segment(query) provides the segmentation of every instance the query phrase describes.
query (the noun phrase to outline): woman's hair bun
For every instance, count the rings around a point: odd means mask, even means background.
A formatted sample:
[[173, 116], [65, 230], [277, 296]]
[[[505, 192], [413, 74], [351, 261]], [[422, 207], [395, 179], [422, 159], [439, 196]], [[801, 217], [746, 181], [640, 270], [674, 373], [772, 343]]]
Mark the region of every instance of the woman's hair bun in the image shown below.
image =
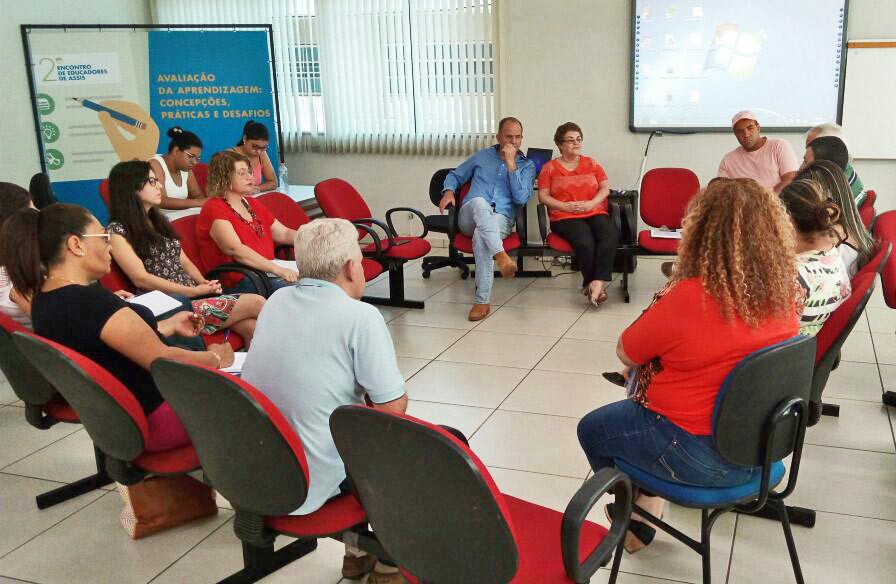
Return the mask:
[[184, 130], [180, 127], [179, 126], [175, 126], [171, 128], [166, 132], [166, 136], [173, 138], [178, 135], [183, 134]]

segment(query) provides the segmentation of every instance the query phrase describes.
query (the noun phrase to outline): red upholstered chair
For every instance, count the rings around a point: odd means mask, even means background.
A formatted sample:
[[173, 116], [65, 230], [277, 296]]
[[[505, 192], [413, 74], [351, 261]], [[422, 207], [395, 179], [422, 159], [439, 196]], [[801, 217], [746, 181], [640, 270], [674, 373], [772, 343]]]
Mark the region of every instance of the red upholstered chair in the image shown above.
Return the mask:
[[[666, 227], [670, 229], [679, 229], [688, 204], [700, 189], [698, 176], [687, 168], [656, 168], [647, 172], [641, 181], [640, 200], [640, 215], [645, 224], [653, 228]], [[643, 254], [677, 254], [679, 239], [653, 238], [649, 229], [639, 232], [638, 243]]]
[[192, 171], [201, 190], [205, 193], [208, 179], [209, 168], [207, 164], [201, 162], [197, 162], [193, 167]]
[[[887, 242], [891, 244], [896, 244], [896, 210], [890, 210], [877, 216], [873, 228], [873, 233], [882, 242]], [[883, 295], [887, 306], [891, 308], [896, 308], [896, 262], [888, 261], [883, 263], [880, 271]], [[885, 391], [883, 397], [883, 403], [892, 407], [896, 407], [896, 391]]]
[[13, 336], [14, 343], [24, 357], [56, 388], [77, 414], [94, 444], [98, 455], [103, 458], [106, 471], [113, 480], [126, 485], [135, 484], [150, 474], [182, 474], [200, 468], [193, 446], [187, 445], [164, 451], [146, 452], [145, 445], [151, 439], [147, 418], [136, 398], [118, 379], [98, 364], [75, 351], [52, 341], [17, 331]]
[[876, 211], [874, 206], [877, 198], [875, 190], [871, 189], [866, 191], [866, 196], [859, 208], [860, 217], [866, 228], [870, 229], [876, 217]]
[[[636, 228], [635, 209], [637, 196], [635, 192], [610, 190], [609, 199], [609, 214], [617, 230], [618, 238], [617, 257], [612, 270], [622, 273], [622, 280], [621, 285], [625, 303], [630, 302], [630, 295], [628, 289], [628, 274], [633, 272], [637, 264], [634, 254], [636, 235]], [[540, 203], [536, 206], [540, 233], [545, 246], [559, 254], [574, 256], [574, 249], [564, 238], [549, 230], [549, 214], [546, 206]]]
[[[267, 207], [281, 224], [288, 228], [296, 230], [303, 225], [311, 221], [302, 207], [289, 196], [279, 192], [271, 192], [256, 197], [256, 199]], [[368, 258], [363, 258], [362, 263], [365, 275], [365, 280], [369, 281], [380, 275], [384, 269], [380, 263]], [[279, 246], [276, 251], [279, 258], [284, 259], [294, 259], [294, 248], [290, 246]]]
[[[138, 293], [136, 287], [113, 259], [111, 264], [109, 273], [102, 277], [99, 282], [103, 287], [112, 292], [123, 290], [133, 293]], [[226, 335], [225, 331], [219, 331], [211, 335], [202, 335], [201, 338], [207, 346], [214, 344], [220, 344], [226, 341], [230, 344], [234, 351], [238, 351], [244, 347], [244, 341], [238, 333], [232, 332]]]
[[216, 279], [222, 274], [233, 272], [242, 274], [252, 282], [256, 293], [267, 298], [273, 292], [270, 288], [266, 274], [262, 272], [238, 263], [228, 263], [217, 266], [205, 266], [201, 259], [196, 231], [196, 225], [199, 216], [195, 214], [178, 218], [171, 222], [171, 226], [180, 238], [182, 249], [186, 255], [208, 279]]
[[[315, 196], [326, 217], [347, 219], [359, 228], [359, 238], [369, 235], [374, 242], [363, 247], [361, 251], [384, 266], [389, 273], [390, 296], [386, 298], [363, 297], [372, 304], [411, 308], [424, 308], [424, 302], [409, 300], [405, 298], [403, 266], [406, 262], [418, 259], [429, 253], [431, 246], [425, 238], [428, 233], [424, 216], [417, 210], [407, 207], [398, 207], [387, 210], [385, 223], [372, 217], [371, 210], [356, 189], [346, 181], [333, 178], [321, 182], [315, 185]], [[398, 236], [391, 217], [398, 212], [405, 212], [415, 214], [423, 225], [422, 235], [413, 237]], [[377, 232], [375, 226], [382, 231], [382, 236]]]
[[[615, 551], [620, 554], [631, 508], [631, 495], [629, 479], [616, 469], [602, 469], [578, 490], [563, 513], [501, 493], [481, 460], [455, 436], [441, 428], [411, 417], [358, 406], [341, 406], [331, 414], [330, 425], [334, 439], [376, 536], [411, 582], [539, 583], [587, 582]], [[610, 530], [584, 519], [594, 503], [611, 488], [615, 487], [618, 514]]]
[[[318, 538], [330, 537], [342, 541], [346, 531], [361, 539], [355, 545], [381, 557], [382, 549], [362, 533], [366, 527], [365, 512], [353, 494], [344, 494], [329, 500], [319, 510], [307, 515], [288, 515], [304, 502], [310, 479], [302, 442], [287, 420], [267, 397], [248, 383], [214, 369], [163, 359], [153, 362], [152, 374], [163, 395], [186, 427], [209, 481], [232, 504], [235, 511], [234, 530], [243, 547], [244, 569], [226, 580], [230, 582], [253, 582], [316, 549]], [[274, 541], [280, 534], [300, 538], [274, 553]]]
[[108, 179], [103, 179], [99, 185], [99, 190], [101, 197], [105, 204], [107, 208], [110, 208], [110, 198], [109, 183]]
[[[60, 422], [73, 423], [80, 423], [79, 417], [68, 403], [45, 378], [20, 352], [13, 342], [12, 335], [17, 332], [26, 335], [34, 335], [4, 314], [0, 313], [0, 368], [17, 397], [25, 404], [25, 418], [28, 423], [38, 429], [45, 430]], [[36, 496], [36, 504], [39, 509], [44, 509], [112, 483], [105, 471], [103, 457], [96, 456], [97, 472], [92, 475]]]

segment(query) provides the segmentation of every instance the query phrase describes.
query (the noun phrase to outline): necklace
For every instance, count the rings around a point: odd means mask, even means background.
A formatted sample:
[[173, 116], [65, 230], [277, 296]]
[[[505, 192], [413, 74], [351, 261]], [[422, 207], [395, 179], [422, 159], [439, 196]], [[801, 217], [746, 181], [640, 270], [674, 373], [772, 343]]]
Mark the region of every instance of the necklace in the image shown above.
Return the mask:
[[83, 286], [84, 284], [70, 280], [70, 279], [63, 278], [56, 276], [52, 276], [52, 275], [47, 277], [48, 280], [52, 279], [53, 280], [57, 280], [62, 282], [66, 282], [70, 284], [79, 285]]
[[264, 224], [257, 218], [255, 213], [251, 207], [247, 202], [245, 198], [241, 198], [241, 202], [252, 219], [250, 220], [245, 219], [229, 201], [226, 201], [228, 205], [237, 217], [244, 223], [253, 229], [259, 239], [263, 238], [264, 230]]

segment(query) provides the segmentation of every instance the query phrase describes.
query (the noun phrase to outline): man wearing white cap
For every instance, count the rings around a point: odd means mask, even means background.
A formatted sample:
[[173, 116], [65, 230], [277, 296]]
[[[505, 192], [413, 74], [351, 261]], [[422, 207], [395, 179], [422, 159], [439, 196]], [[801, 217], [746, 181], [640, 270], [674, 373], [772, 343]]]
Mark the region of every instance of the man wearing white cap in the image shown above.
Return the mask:
[[725, 155], [718, 168], [718, 176], [728, 178], [751, 178], [778, 193], [796, 176], [800, 163], [791, 145], [783, 139], [762, 137], [760, 132], [761, 128], [753, 111], [746, 110], [736, 113], [732, 119], [732, 127], [740, 146]]

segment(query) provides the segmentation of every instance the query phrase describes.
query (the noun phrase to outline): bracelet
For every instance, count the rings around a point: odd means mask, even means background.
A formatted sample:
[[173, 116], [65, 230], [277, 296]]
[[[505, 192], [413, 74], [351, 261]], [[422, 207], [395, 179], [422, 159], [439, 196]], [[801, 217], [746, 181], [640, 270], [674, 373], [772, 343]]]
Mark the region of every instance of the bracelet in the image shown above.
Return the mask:
[[216, 358], [217, 363], [215, 368], [220, 369], [221, 367], [221, 357], [216, 353], [212, 351], [208, 351]]

